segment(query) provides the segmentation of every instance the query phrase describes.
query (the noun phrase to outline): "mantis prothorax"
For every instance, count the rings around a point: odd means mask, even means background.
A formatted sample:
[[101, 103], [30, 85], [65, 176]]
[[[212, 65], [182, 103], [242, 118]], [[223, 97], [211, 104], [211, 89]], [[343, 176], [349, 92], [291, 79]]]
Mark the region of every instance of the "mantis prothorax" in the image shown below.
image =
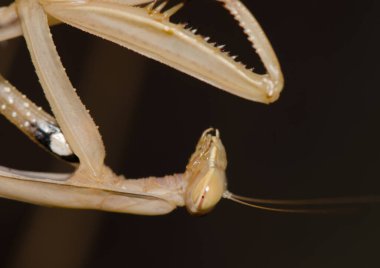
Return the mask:
[[267, 71], [264, 75], [256, 74], [204, 38], [184, 26], [171, 23], [169, 19], [184, 4], [179, 4], [165, 10], [166, 1], [136, 0], [91, 0], [86, 1], [18, 0], [13, 4], [0, 9], [0, 42], [23, 34], [26, 41], [45, 95], [52, 109], [54, 118], [39, 109], [0, 75], [0, 112], [32, 139], [54, 154], [73, 163], [77, 168], [73, 174], [63, 174], [21, 171], [0, 167], [0, 196], [7, 198], [43, 205], [74, 208], [93, 209], [148, 215], [158, 215], [168, 213], [178, 206], [186, 206], [191, 213], [202, 214], [209, 211], [224, 197], [242, 203], [249, 201], [253, 206], [276, 211], [293, 211], [285, 209], [267, 208], [259, 203], [293, 205], [290, 201], [276, 202], [265, 200], [244, 198], [228, 192], [225, 171], [227, 165], [226, 154], [217, 130], [209, 129], [203, 133], [184, 173], [160, 178], [150, 177], [131, 181], [116, 175], [104, 164], [105, 150], [98, 129], [73, 88], [65, 72], [51, 37], [49, 25], [63, 22], [126, 47], [170, 66], [233, 94], [254, 101], [269, 103], [277, 99], [283, 86], [283, 77], [278, 61], [262, 29], [247, 8], [239, 0], [220, 0], [238, 22], [255, 48]]

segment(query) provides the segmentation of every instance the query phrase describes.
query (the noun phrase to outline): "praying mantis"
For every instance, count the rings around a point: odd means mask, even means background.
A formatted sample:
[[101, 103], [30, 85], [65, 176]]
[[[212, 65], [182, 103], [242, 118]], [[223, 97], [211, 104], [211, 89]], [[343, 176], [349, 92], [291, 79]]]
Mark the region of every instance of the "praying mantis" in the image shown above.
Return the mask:
[[213, 44], [208, 43], [208, 39], [196, 35], [195, 31], [171, 23], [168, 18], [184, 5], [180, 3], [162, 12], [168, 1], [159, 3], [143, 0], [121, 2], [117, 1], [63, 2], [26, 0], [2, 9], [3, 27], [2, 41], [22, 33], [25, 38], [45, 94], [50, 104], [58, 124], [63, 131], [57, 134], [56, 130], [42, 130], [51, 127], [58, 129], [54, 120], [17, 92], [15, 88], [1, 77], [2, 103], [2, 113], [18, 126], [34, 140], [41, 140], [35, 133], [43, 132], [48, 140], [47, 148], [60, 156], [75, 155], [79, 158], [79, 166], [73, 175], [49, 174], [11, 170], [6, 168], [1, 169], [2, 186], [0, 196], [39, 204], [79, 208], [88, 208], [151, 215], [168, 213], [176, 207], [185, 205], [191, 213], [204, 213], [212, 209], [222, 196], [231, 197], [226, 188], [225, 170], [227, 163], [224, 149], [217, 130], [208, 130], [204, 132], [190, 160], [185, 173], [161, 178], [152, 178], [136, 180], [127, 180], [114, 174], [103, 162], [105, 153], [104, 146], [95, 124], [76, 94], [64, 70], [51, 38], [47, 14], [59, 20], [122, 45], [232, 93], [251, 100], [268, 103], [277, 99], [282, 88], [283, 80], [278, 61], [265, 35], [252, 15], [239, 1], [221, 1], [240, 24], [258, 52], [268, 71], [267, 75], [259, 75], [248, 70], [241, 64]]
[[[225, 170], [227, 164], [226, 155], [218, 130], [208, 130], [204, 132], [187, 166], [185, 173], [159, 178], [128, 180], [116, 175], [103, 163], [105, 152], [101, 137], [93, 121], [76, 94], [68, 78], [60, 61], [49, 32], [49, 24], [55, 24], [61, 21], [136, 51], [231, 93], [247, 99], [264, 103], [271, 103], [278, 98], [283, 86], [283, 76], [277, 59], [264, 33], [252, 15], [240, 1], [232, 0], [221, 1], [238, 22], [254, 46], [267, 71], [264, 75], [256, 74], [214, 45], [209, 43], [207, 38], [200, 37], [195, 31], [170, 23], [169, 19], [182, 5], [182, 3], [165, 10], [167, 2], [145, 1], [98, 1], [72, 2], [21, 0], [1, 10], [3, 15], [1, 41], [22, 34], [26, 40], [36, 69], [46, 96], [52, 108], [55, 119], [41, 111], [25, 98], [5, 79], [1, 78], [1, 87], [3, 100], [2, 113], [35, 141], [41, 142], [40, 138], [36, 137], [36, 129], [40, 132], [44, 123], [51, 122], [54, 130], [41, 133], [51, 140], [44, 144], [48, 150], [64, 158], [79, 158], [76, 171], [72, 174], [59, 174], [17, 171], [2, 167], [0, 173], [1, 179], [0, 196], [43, 205], [77, 208], [95, 209], [149, 215], [159, 215], [168, 213], [178, 206], [186, 206], [191, 213], [202, 214], [211, 210], [222, 197], [238, 200], [237, 196], [227, 191]], [[34, 114], [34, 119], [27, 119]]]

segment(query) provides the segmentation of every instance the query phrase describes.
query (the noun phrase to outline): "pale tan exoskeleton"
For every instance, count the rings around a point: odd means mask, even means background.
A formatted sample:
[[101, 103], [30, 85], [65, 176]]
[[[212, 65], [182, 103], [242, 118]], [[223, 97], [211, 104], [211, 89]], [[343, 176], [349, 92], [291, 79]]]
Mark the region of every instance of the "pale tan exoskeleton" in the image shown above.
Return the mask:
[[[0, 196], [32, 203], [60, 207], [94, 209], [148, 215], [156, 215], [168, 213], [178, 206], [186, 206], [191, 213], [204, 213], [212, 209], [222, 197], [244, 201], [227, 191], [225, 170], [227, 165], [226, 154], [217, 130], [205, 130], [184, 173], [160, 178], [150, 178], [135, 180], [128, 180], [121, 176], [115, 175], [104, 163], [105, 151], [101, 137], [95, 124], [77, 95], [68, 78], [60, 61], [50, 34], [49, 25], [62, 22], [66, 23], [119, 44], [168, 65], [238, 96], [251, 100], [266, 103], [274, 102], [278, 97], [283, 85], [283, 79], [278, 61], [264, 33], [254, 18], [239, 0], [220, 0], [240, 24], [266, 67], [267, 74], [260, 75], [253, 72], [204, 38], [183, 26], [170, 23], [169, 19], [183, 4], [179, 4], [163, 11], [166, 1], [160, 2], [144, 0], [43, 1], [33, 0], [19, 0], [14, 4], [0, 9], [0, 41], [21, 35], [25, 37], [31, 56], [45, 94], [54, 114], [55, 119], [39, 109], [2, 77], [0, 77], [0, 110], [8, 119], [34, 140], [40, 142], [39, 131], [49, 136], [49, 143], [44, 145], [52, 152], [64, 158], [80, 158], [76, 171], [72, 174], [59, 174], [19, 171], [0, 166]], [[260, 200], [249, 200], [258, 204]], [[272, 203], [268, 200], [263, 203]]]

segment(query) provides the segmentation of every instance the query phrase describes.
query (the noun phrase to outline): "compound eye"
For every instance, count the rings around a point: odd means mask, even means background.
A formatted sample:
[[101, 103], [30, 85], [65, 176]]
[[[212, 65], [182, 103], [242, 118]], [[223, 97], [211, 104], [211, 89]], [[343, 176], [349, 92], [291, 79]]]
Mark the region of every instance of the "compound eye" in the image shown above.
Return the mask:
[[196, 214], [204, 214], [208, 212], [215, 207], [216, 204], [218, 203], [226, 189], [226, 180], [225, 171], [218, 169], [212, 169], [202, 176], [200, 173], [188, 190], [186, 200], [186, 204], [187, 208], [191, 213]]

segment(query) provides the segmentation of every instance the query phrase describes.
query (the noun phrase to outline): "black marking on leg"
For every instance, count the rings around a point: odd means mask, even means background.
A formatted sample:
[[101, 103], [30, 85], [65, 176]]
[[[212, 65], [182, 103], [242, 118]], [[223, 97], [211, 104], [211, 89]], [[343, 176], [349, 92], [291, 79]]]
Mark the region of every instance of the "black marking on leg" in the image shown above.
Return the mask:
[[31, 128], [33, 129], [33, 133], [36, 140], [45, 148], [50, 152], [62, 159], [68, 162], [73, 163], [79, 163], [79, 158], [73, 153], [66, 140], [60, 128], [55, 124], [51, 122], [40, 121], [35, 123], [31, 124]]

